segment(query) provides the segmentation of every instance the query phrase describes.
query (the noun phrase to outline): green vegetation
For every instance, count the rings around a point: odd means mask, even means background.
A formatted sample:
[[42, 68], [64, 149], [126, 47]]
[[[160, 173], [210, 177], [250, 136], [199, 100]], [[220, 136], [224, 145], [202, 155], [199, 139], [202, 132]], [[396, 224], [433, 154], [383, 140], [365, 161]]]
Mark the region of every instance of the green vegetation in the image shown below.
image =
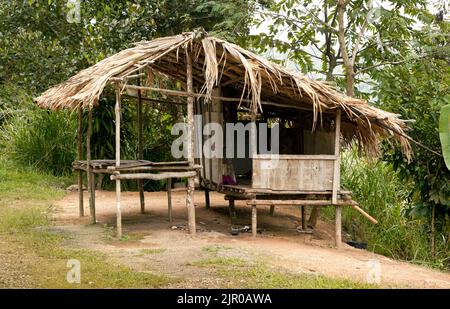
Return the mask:
[[[32, 279], [40, 286], [65, 286], [66, 258], [71, 257], [81, 259], [84, 269], [82, 287], [106, 287], [161, 286], [170, 281], [164, 277], [138, 273], [123, 267], [111, 267], [107, 257], [91, 251], [62, 249], [61, 244], [71, 235], [59, 235], [47, 230], [51, 223], [52, 202], [64, 194], [63, 188], [72, 183], [71, 163], [75, 157], [76, 119], [69, 111], [50, 112], [36, 107], [31, 99], [46, 89], [65, 80], [80, 70], [139, 41], [179, 33], [199, 27], [224, 38], [263, 51], [275, 48], [306, 73], [315, 73], [351, 94], [368, 99], [375, 105], [401, 115], [405, 119], [414, 119], [407, 134], [430, 149], [413, 146], [414, 158], [410, 163], [402, 156], [399, 145], [383, 144], [381, 161], [357, 157], [355, 151], [346, 152], [342, 161], [342, 183], [354, 192], [354, 197], [366, 211], [380, 221], [375, 227], [350, 208], [344, 211], [344, 228], [352, 239], [367, 242], [370, 250], [395, 258], [445, 269], [450, 269], [450, 173], [443, 160], [438, 126], [441, 109], [450, 103], [449, 38], [450, 27], [448, 21], [440, 19], [429, 12], [425, 1], [385, 1], [391, 4], [374, 11], [369, 0], [348, 2], [346, 9], [345, 47], [338, 40], [339, 26], [337, 20], [338, 8], [335, 1], [305, 1], [295, 0], [267, 1], [213, 0], [108, 1], [83, 1], [80, 23], [67, 23], [66, 0], [44, 1], [0, 1], [0, 143], [0, 234], [13, 254], [23, 250], [30, 258], [27, 265], [37, 277]], [[198, 267], [217, 267], [223, 276], [230, 277], [227, 266], [235, 272], [235, 277], [249, 277], [246, 283], [270, 287], [346, 286], [357, 287], [353, 283], [313, 276], [289, 276], [261, 267], [246, 265], [246, 261], [238, 258], [213, 255], [226, 249], [214, 245], [203, 250], [214, 256], [194, 263]], [[171, 141], [170, 128], [175, 121], [182, 121], [184, 109], [176, 106], [149, 105], [144, 108], [144, 160], [168, 160]], [[106, 88], [99, 108], [95, 109], [92, 141], [94, 158], [114, 158], [114, 125], [113, 118], [114, 92]], [[123, 98], [122, 155], [123, 159], [134, 159], [136, 152], [136, 107]], [[259, 4], [271, 7], [261, 19], [266, 24], [269, 16], [273, 21], [264, 35], [248, 36]], [[147, 191], [161, 189], [162, 183], [149, 181], [144, 184]], [[356, 51], [353, 63], [345, 63], [342, 53]], [[129, 234], [119, 241], [137, 240], [141, 235]], [[44, 268], [49, 277], [38, 277], [39, 271], [34, 265]], [[134, 182], [123, 182], [124, 190], [134, 189]], [[105, 226], [105, 238], [111, 238], [112, 229]], [[110, 180], [106, 179], [99, 187], [107, 188]], [[153, 249], [142, 254], [157, 254], [159, 249]], [[362, 41], [357, 37], [361, 29], [365, 30]], [[286, 33], [286, 40], [280, 40], [280, 32]]]
[[[93, 251], [82, 249], [70, 249], [63, 246], [64, 241], [70, 239], [71, 235], [66, 233], [60, 233], [52, 229], [51, 212], [53, 208], [52, 203], [57, 199], [62, 197], [65, 192], [61, 189], [71, 180], [37, 172], [29, 168], [16, 169], [10, 162], [0, 159], [0, 235], [2, 242], [0, 253], [6, 258], [15, 259], [19, 254], [24, 264], [16, 265], [31, 278], [32, 282], [21, 287], [62, 288], [103, 288], [160, 287], [176, 281], [161, 275], [137, 272], [111, 261], [106, 255]], [[69, 259], [78, 259], [81, 264], [81, 284], [69, 284], [66, 279], [67, 268], [66, 264]], [[22, 282], [16, 282], [20, 286]]]
[[205, 247], [203, 251], [208, 255], [204, 258], [190, 263], [190, 265], [200, 267], [206, 267], [214, 270], [225, 282], [224, 288], [248, 288], [269, 289], [273, 288], [280, 289], [329, 289], [333, 288], [340, 289], [351, 289], [356, 288], [360, 289], [377, 288], [377, 285], [356, 282], [348, 279], [340, 279], [311, 274], [301, 274], [297, 275], [289, 274], [284, 271], [270, 268], [265, 261], [259, 258], [251, 261], [240, 257], [224, 256], [228, 249], [220, 246]]
[[[436, 243], [437, 248], [435, 258], [430, 250], [429, 229], [426, 219], [420, 216], [414, 216], [407, 210], [410, 205], [408, 197], [415, 184], [403, 181], [389, 163], [374, 159], [360, 158], [355, 149], [343, 153], [341, 166], [342, 182], [344, 187], [352, 189], [354, 198], [364, 210], [377, 219], [379, 223], [374, 225], [356, 211], [350, 208], [345, 208], [343, 218], [344, 231], [348, 234], [351, 240], [367, 242], [369, 250], [397, 259], [409, 261], [434, 267], [446, 269], [450, 269], [449, 242], [443, 235]], [[327, 218], [333, 218], [331, 207], [325, 212]]]
[[158, 254], [162, 253], [166, 251], [166, 249], [162, 248], [154, 248], [150, 249], [144, 249], [140, 250], [140, 253], [144, 254], [142, 255], [147, 255]]
[[[398, 258], [430, 263], [440, 267], [449, 267], [450, 251], [450, 172], [445, 165], [442, 146], [439, 137], [439, 118], [444, 106], [450, 104], [449, 38], [450, 24], [444, 16], [448, 11], [443, 3], [432, 4], [428, 1], [384, 1], [382, 6], [368, 0], [358, 1], [320, 1], [280, 0], [273, 3], [260, 19], [268, 28], [268, 32], [251, 37], [257, 49], [264, 51], [276, 48], [284, 58], [295, 63], [302, 72], [316, 75], [334, 84], [349, 95], [367, 99], [376, 106], [399, 115], [404, 119], [410, 119], [407, 134], [423, 146], [412, 143], [414, 156], [410, 162], [402, 155], [401, 145], [387, 143], [383, 145], [382, 159], [386, 162], [371, 162], [365, 158], [352, 162], [353, 166], [348, 167], [343, 164], [343, 176], [348, 188], [356, 192], [355, 196], [381, 223], [376, 227], [371, 227], [363, 223], [355, 223], [347, 219], [347, 227], [351, 230], [358, 229], [377, 251]], [[280, 33], [286, 33], [286, 38], [280, 38]]]
[[305, 274], [294, 275], [271, 269], [265, 266], [254, 266], [246, 268], [231, 268], [227, 267], [219, 270], [219, 274], [228, 280], [228, 287], [235, 287], [239, 283], [239, 287], [246, 288], [271, 289], [370, 289], [377, 288], [377, 285], [358, 282], [353, 281], [349, 279], [339, 279], [317, 275]]

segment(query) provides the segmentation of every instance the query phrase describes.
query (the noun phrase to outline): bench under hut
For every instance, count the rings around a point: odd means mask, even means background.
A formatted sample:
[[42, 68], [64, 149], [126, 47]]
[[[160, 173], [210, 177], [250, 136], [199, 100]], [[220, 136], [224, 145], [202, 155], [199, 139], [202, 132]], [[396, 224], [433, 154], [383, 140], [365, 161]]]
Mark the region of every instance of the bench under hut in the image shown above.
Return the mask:
[[[80, 72], [68, 80], [46, 91], [35, 100], [40, 107], [56, 110], [67, 109], [79, 112], [78, 158], [73, 167], [79, 171], [80, 217], [84, 214], [83, 206], [82, 173], [87, 173], [91, 221], [95, 224], [95, 190], [93, 178], [96, 173], [108, 173], [116, 185], [117, 233], [120, 238], [122, 232], [121, 209], [121, 179], [137, 179], [142, 212], [145, 208], [142, 179], [156, 179], [187, 178], [187, 208], [189, 232], [195, 234], [196, 228], [193, 195], [196, 178], [205, 192], [205, 205], [209, 208], [209, 190], [222, 192], [229, 202], [230, 214], [234, 216], [234, 200], [244, 200], [252, 210], [252, 230], [255, 237], [257, 228], [257, 210], [260, 205], [270, 205], [272, 213], [276, 206], [296, 206], [302, 208], [302, 229], [307, 230], [305, 207], [335, 206], [336, 212], [336, 246], [341, 244], [341, 213], [343, 205], [354, 207], [372, 221], [377, 222], [363, 211], [351, 198], [351, 192], [340, 187], [340, 147], [355, 142], [367, 155], [377, 155], [380, 140], [386, 137], [393, 137], [399, 141], [406, 157], [412, 156], [409, 140], [405, 133], [405, 122], [396, 115], [371, 106], [364, 100], [346, 96], [325, 83], [311, 79], [285, 68], [241, 47], [198, 31], [136, 43], [133, 47], [119, 52]], [[142, 103], [186, 104], [188, 141], [185, 161], [153, 162], [143, 160], [142, 129]], [[207, 156], [200, 150], [200, 156], [195, 156], [195, 148], [203, 149], [202, 133], [195, 134], [194, 117], [201, 114], [201, 126], [216, 123], [226, 132], [226, 124], [250, 124], [248, 134], [227, 136], [234, 141], [240, 138], [251, 147], [240, 157]], [[106, 86], [114, 87], [116, 93], [115, 116], [115, 158], [91, 158], [92, 111], [98, 106], [100, 97]], [[134, 98], [137, 106], [138, 140], [137, 160], [122, 160], [120, 154], [121, 141], [120, 134], [122, 95]], [[269, 124], [269, 133], [278, 124], [279, 151], [275, 153], [259, 151], [261, 141], [258, 137], [259, 123]], [[86, 160], [82, 160], [82, 119], [84, 110], [88, 110], [88, 124], [86, 140]], [[156, 75], [174, 81], [172, 88], [158, 86], [155, 82]], [[169, 214], [171, 206], [170, 195], [171, 184], [168, 180]], [[224, 141], [222, 155], [231, 151]]]

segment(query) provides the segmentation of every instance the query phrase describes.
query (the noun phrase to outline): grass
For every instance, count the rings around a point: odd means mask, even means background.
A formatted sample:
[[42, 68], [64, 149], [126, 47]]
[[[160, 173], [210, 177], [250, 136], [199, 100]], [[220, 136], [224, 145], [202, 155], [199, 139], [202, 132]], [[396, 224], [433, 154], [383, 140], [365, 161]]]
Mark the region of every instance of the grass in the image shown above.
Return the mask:
[[[151, 288], [165, 286], [176, 281], [163, 275], [139, 272], [118, 264], [111, 260], [105, 255], [96, 251], [81, 249], [71, 249], [63, 246], [64, 241], [72, 236], [69, 234], [52, 231], [51, 211], [54, 209], [53, 202], [65, 194], [63, 188], [72, 181], [67, 178], [62, 178], [39, 173], [30, 169], [17, 170], [10, 162], [0, 158], [0, 235], [2, 242], [0, 253], [3, 259], [10, 259], [8, 265], [12, 265], [23, 275], [29, 277], [30, 283], [18, 282], [13, 278], [9, 278], [19, 287], [62, 288]], [[69, 270], [66, 263], [70, 259], [76, 259], [80, 261], [81, 267], [81, 284], [71, 284], [67, 282], [66, 275]], [[21, 263], [20, 267], [13, 262], [20, 256]]]
[[[448, 250], [442, 243], [438, 243], [438, 253], [435, 258], [431, 255], [428, 226], [422, 219], [412, 217], [407, 215], [407, 210], [409, 206], [408, 195], [411, 190], [410, 184], [402, 182], [389, 164], [381, 161], [358, 157], [355, 151], [347, 151], [343, 153], [341, 170], [343, 186], [353, 191], [353, 198], [359, 203], [362, 208], [379, 221], [378, 225], [373, 225], [352, 208], [345, 208], [343, 212], [343, 227], [348, 240], [354, 240], [368, 243], [368, 250], [397, 259], [441, 269], [449, 269], [450, 255]], [[331, 220], [334, 216], [334, 210], [330, 207], [324, 211], [325, 218]]]
[[148, 255], [159, 254], [164, 252], [167, 250], [164, 248], [148, 248], [140, 250], [140, 253], [144, 255]]
[[236, 256], [232, 256], [232, 248], [223, 246], [207, 246], [202, 249], [206, 256], [202, 259], [190, 263], [189, 265], [199, 267], [204, 267], [215, 270], [216, 274], [223, 279], [223, 288], [234, 288], [265, 289], [346, 289], [358, 289], [379, 288], [377, 285], [358, 282], [347, 279], [340, 279], [323, 276], [308, 274], [290, 274], [281, 270], [273, 269], [267, 265], [267, 260], [261, 257], [253, 257], [250, 259]]
[[363, 283], [354, 281], [347, 279], [342, 279], [306, 274], [293, 275], [279, 270], [272, 269], [266, 265], [264, 261], [254, 261], [250, 262], [240, 258], [232, 257], [222, 257], [214, 256], [192, 262], [190, 265], [200, 267], [208, 267], [216, 270], [217, 275], [223, 279], [224, 284], [221, 288], [229, 288], [268, 289], [361, 289], [378, 288], [377, 285]]

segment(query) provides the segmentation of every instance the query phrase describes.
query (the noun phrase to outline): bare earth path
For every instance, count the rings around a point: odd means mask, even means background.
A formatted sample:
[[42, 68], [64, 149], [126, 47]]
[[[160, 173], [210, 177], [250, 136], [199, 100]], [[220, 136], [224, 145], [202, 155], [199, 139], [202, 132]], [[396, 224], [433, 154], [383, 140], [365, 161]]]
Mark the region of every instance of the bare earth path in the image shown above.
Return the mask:
[[[99, 223], [95, 226], [88, 225], [89, 217], [78, 218], [78, 192], [70, 193], [58, 203], [58, 210], [55, 215], [56, 225], [55, 230], [67, 231], [75, 235], [64, 245], [76, 248], [87, 248], [103, 252], [112, 258], [139, 271], [150, 271], [184, 279], [183, 283], [176, 287], [220, 287], [225, 283], [209, 269], [195, 266], [196, 261], [208, 258], [213, 250], [217, 256], [236, 258], [252, 263], [264, 262], [272, 268], [293, 273], [320, 274], [331, 277], [348, 278], [353, 280], [365, 282], [373, 261], [379, 261], [381, 272], [381, 285], [389, 287], [450, 288], [450, 274], [394, 260], [369, 252], [352, 248], [346, 245], [339, 251], [333, 248], [333, 227], [323, 222], [319, 223], [313, 236], [300, 234], [295, 230], [299, 220], [297, 209], [277, 209], [273, 218], [267, 209], [262, 208], [258, 213], [258, 224], [264, 231], [254, 240], [249, 233], [232, 236], [229, 231], [231, 225], [237, 226], [250, 225], [250, 210], [241, 203], [236, 203], [238, 218], [231, 222], [223, 195], [211, 193], [211, 209], [205, 209], [203, 192], [196, 192], [195, 198], [198, 233], [194, 239], [184, 229], [186, 222], [185, 196], [184, 192], [173, 192], [174, 222], [170, 223], [167, 218], [167, 201], [166, 192], [145, 192], [147, 214], [139, 214], [138, 193], [125, 191], [122, 195], [122, 210], [124, 233], [127, 237], [125, 241], [116, 240], [112, 237], [115, 220], [115, 192], [96, 191], [97, 219]], [[86, 194], [85, 205], [88, 205]]]

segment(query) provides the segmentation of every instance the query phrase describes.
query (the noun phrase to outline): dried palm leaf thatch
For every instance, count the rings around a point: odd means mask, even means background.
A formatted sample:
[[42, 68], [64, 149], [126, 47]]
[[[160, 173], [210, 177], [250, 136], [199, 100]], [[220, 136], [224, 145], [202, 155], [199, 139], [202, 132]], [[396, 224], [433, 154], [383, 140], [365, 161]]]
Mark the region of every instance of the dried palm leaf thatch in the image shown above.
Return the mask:
[[250, 102], [250, 110], [255, 113], [263, 108], [265, 100], [269, 98], [274, 102], [283, 99], [282, 103], [310, 108], [313, 112], [313, 123], [316, 124], [322, 111], [342, 109], [342, 133], [345, 141], [358, 140], [368, 154], [377, 154], [379, 141], [383, 137], [393, 136], [400, 141], [404, 153], [409, 159], [412, 153], [408, 138], [404, 132], [406, 128], [405, 122], [396, 115], [371, 106], [366, 101], [345, 96], [323, 82], [312, 80], [297, 72], [292, 71], [238, 46], [217, 38], [192, 32], [188, 32], [179, 35], [140, 42], [133, 47], [119, 52], [80, 72], [66, 81], [48, 90], [35, 100], [39, 106], [56, 110], [62, 108], [75, 109], [80, 106], [87, 108], [98, 104], [100, 95], [107, 84], [120, 81], [124, 86], [130, 79], [126, 78], [137, 72], [162, 73], [170, 77], [184, 82], [186, 78], [186, 52], [194, 56], [193, 73], [194, 81], [206, 98], [210, 98], [214, 88], [219, 86], [236, 88], [242, 92], [241, 99]]

